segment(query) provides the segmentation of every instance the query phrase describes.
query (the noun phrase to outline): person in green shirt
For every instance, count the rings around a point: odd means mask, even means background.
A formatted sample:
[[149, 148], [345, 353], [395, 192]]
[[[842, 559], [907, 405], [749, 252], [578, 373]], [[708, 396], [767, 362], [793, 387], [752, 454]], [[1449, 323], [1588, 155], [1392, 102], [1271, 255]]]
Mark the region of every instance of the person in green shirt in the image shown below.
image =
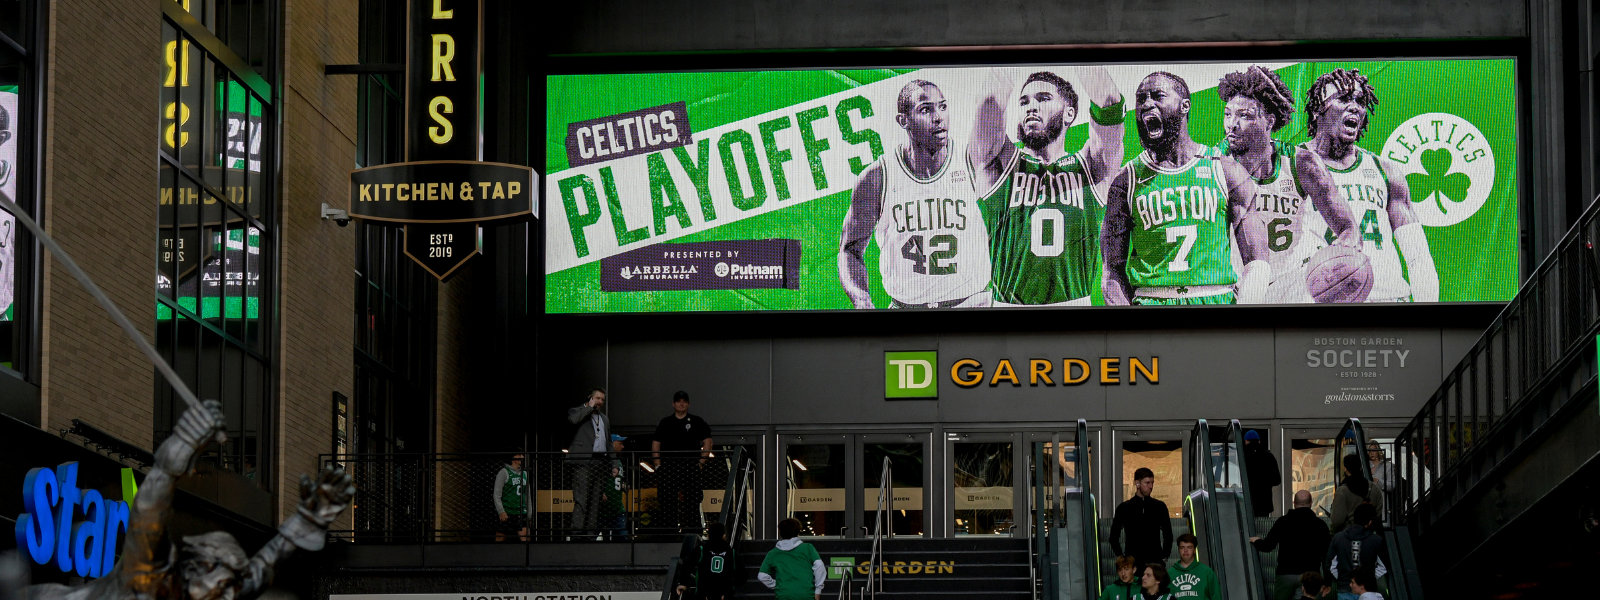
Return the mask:
[[775, 600], [820, 600], [826, 569], [815, 547], [798, 539], [802, 525], [797, 519], [789, 518], [779, 523], [780, 539], [774, 549], [767, 553], [760, 567], [757, 578], [766, 587], [775, 591]]
[[1104, 588], [1098, 600], [1136, 600], [1141, 584], [1135, 577], [1136, 565], [1136, 559], [1132, 556], [1120, 556], [1115, 563], [1118, 580], [1112, 582]]
[[1192, 534], [1186, 533], [1177, 538], [1180, 560], [1168, 569], [1174, 599], [1193, 598], [1204, 600], [1222, 600], [1222, 595], [1217, 577], [1212, 569], [1196, 560], [1197, 538]]

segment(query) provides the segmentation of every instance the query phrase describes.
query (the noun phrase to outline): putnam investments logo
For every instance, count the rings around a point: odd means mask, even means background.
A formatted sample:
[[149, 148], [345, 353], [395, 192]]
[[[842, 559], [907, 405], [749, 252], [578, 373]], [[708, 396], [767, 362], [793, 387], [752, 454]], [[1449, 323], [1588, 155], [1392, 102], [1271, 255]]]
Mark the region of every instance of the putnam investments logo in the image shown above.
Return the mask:
[[917, 352], [885, 352], [885, 397], [891, 399], [936, 399], [938, 395], [938, 384], [935, 371], [938, 360], [936, 351], [921, 351]]

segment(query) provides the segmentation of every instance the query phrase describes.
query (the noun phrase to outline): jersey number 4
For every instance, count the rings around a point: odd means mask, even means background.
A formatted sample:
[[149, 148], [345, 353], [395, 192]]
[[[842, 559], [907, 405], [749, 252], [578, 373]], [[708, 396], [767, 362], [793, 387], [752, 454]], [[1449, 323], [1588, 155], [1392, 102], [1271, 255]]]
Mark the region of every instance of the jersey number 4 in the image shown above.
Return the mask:
[[931, 237], [925, 246], [923, 235], [916, 235], [909, 238], [901, 249], [902, 257], [913, 262], [913, 271], [919, 274], [944, 275], [956, 273], [958, 266], [955, 260], [958, 249], [957, 239], [954, 235], [944, 234]]
[[[1372, 241], [1376, 249], [1381, 249], [1384, 242], [1384, 236], [1379, 221], [1377, 209], [1369, 209], [1364, 214], [1358, 226], [1362, 241]], [[1325, 234], [1326, 243], [1333, 244], [1338, 239], [1330, 227]]]

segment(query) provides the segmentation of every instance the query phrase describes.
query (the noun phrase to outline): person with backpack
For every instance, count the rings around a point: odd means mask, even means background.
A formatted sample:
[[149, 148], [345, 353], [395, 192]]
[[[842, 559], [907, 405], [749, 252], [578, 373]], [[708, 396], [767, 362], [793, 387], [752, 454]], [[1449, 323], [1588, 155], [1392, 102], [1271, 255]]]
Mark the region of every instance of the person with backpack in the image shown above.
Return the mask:
[[1352, 525], [1335, 535], [1325, 557], [1325, 569], [1334, 576], [1341, 600], [1355, 600], [1360, 595], [1351, 588], [1351, 582], [1355, 574], [1363, 570], [1371, 570], [1375, 579], [1388, 573], [1386, 541], [1377, 531], [1377, 510], [1373, 504], [1362, 504], [1353, 511]]
[[1343, 456], [1341, 463], [1343, 478], [1336, 488], [1330, 514], [1330, 532], [1335, 534], [1348, 528], [1352, 523], [1353, 512], [1360, 505], [1364, 503], [1378, 504], [1382, 502], [1381, 490], [1371, 484], [1364, 474], [1362, 458], [1354, 454]]
[[[701, 600], [728, 600], [733, 597], [737, 583], [736, 552], [727, 539], [725, 526], [721, 523], [712, 523], [707, 526], [706, 541], [699, 546], [694, 563], [680, 572], [686, 575], [676, 589], [680, 597]], [[687, 594], [692, 589], [693, 595]]]
[[775, 600], [820, 600], [826, 571], [824, 564], [814, 546], [798, 539], [802, 525], [797, 519], [789, 518], [779, 522], [779, 540], [773, 550], [767, 553], [758, 571], [757, 578], [766, 587], [775, 591]]

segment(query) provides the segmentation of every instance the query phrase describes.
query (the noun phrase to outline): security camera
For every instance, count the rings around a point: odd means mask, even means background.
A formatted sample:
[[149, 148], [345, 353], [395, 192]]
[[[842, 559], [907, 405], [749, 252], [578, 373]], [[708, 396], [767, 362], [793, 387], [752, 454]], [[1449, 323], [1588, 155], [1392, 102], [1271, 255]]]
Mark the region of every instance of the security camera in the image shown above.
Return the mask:
[[332, 220], [341, 227], [347, 226], [352, 220], [347, 211], [343, 209], [332, 208], [328, 203], [322, 203], [321, 208], [321, 217], [325, 220]]

